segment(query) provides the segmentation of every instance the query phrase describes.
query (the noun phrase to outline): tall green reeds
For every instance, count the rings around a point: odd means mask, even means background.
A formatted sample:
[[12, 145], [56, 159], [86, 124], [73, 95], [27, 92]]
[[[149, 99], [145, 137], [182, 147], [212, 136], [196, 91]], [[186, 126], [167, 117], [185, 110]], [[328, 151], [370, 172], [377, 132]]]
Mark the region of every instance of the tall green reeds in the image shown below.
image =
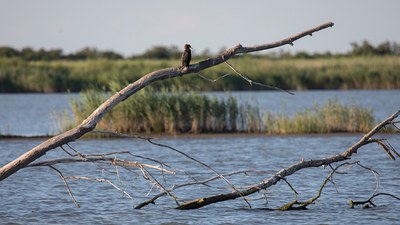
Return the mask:
[[307, 109], [303, 112], [296, 113], [294, 117], [290, 118], [285, 114], [273, 114], [269, 113], [265, 114], [264, 125], [266, 133], [275, 134], [287, 134], [310, 133], [323, 133], [346, 132], [367, 132], [374, 126], [374, 119], [372, 115], [372, 110], [364, 108], [355, 104], [343, 105], [336, 99], [333, 100], [330, 100], [322, 106], [315, 105], [312, 109]]
[[[97, 129], [109, 130], [127, 133], [165, 133], [169, 134], [184, 133], [227, 133], [236, 132], [257, 133], [262, 132], [270, 134], [328, 133], [339, 132], [366, 132], [372, 128], [374, 121], [371, 111], [355, 104], [343, 105], [336, 99], [328, 101], [325, 105], [321, 106], [316, 105], [312, 108], [295, 114], [293, 118], [284, 113], [278, 113], [260, 112], [259, 108], [249, 103], [239, 105], [234, 97], [228, 95], [224, 98], [217, 98], [194, 92], [189, 92], [176, 88], [157, 91], [153, 88], [146, 87], [117, 106], [103, 118], [97, 126]], [[110, 95], [96, 90], [91, 90], [81, 93], [80, 98], [71, 100], [71, 105], [76, 124], [82, 121], [102, 103]], [[64, 126], [69, 127], [75, 124], [64, 122]]]
[[[265, 57], [239, 56], [229, 61], [245, 75], [254, 81], [275, 86], [289, 90], [318, 89], [389, 89], [400, 88], [400, 56], [373, 56], [351, 57], [339, 57], [312, 59], [273, 59]], [[68, 91], [77, 92], [95, 87], [107, 87], [110, 80], [118, 82], [125, 81], [133, 82], [148, 73], [163, 68], [180, 66], [180, 62], [176, 60], [151, 60], [145, 59], [123, 60], [107, 60], [103, 59], [80, 61], [31, 61], [27, 62], [16, 58], [0, 58], [0, 92], [64, 92]], [[232, 75], [212, 84], [196, 75], [189, 75], [156, 83], [152, 86], [159, 88], [163, 86], [190, 86], [191, 90], [201, 91], [218, 90], [253, 90], [260, 87], [250, 85], [238, 76]], [[234, 74], [228, 66], [223, 64], [200, 72], [204, 76], [214, 79], [230, 72]], [[192, 59], [194, 64], [201, 59]]]
[[[257, 111], [256, 107], [239, 107], [235, 98], [229, 95], [226, 100], [219, 99], [193, 92], [187, 92], [174, 88], [169, 90], [165, 89], [157, 92], [154, 88], [148, 87], [140, 91], [123, 102], [116, 107], [102, 119], [96, 128], [122, 132], [127, 133], [136, 133], [140, 132], [153, 133], [205, 133], [238, 132], [249, 126], [248, 123], [254, 123], [254, 121], [250, 120], [245, 116]], [[75, 117], [76, 123], [82, 121], [108, 97], [106, 93], [91, 90], [80, 94], [80, 99], [72, 99], [71, 104], [72, 110]], [[242, 120], [238, 122], [237, 118], [242, 116]]]

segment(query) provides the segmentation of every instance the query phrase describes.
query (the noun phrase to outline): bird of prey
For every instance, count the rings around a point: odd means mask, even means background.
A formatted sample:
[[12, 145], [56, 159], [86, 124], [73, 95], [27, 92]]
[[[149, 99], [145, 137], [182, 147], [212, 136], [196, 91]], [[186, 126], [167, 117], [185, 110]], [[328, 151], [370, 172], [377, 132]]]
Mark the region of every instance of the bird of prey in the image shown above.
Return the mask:
[[191, 59], [191, 46], [189, 44], [185, 44], [184, 46], [184, 50], [182, 54], [181, 60], [182, 62], [182, 66], [184, 67], [188, 67], [190, 63]]

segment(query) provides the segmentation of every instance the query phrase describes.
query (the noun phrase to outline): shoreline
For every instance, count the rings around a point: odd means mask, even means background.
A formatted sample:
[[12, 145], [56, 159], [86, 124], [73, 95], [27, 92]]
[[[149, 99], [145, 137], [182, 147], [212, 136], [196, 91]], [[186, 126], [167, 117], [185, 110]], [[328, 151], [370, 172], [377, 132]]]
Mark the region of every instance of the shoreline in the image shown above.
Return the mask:
[[[192, 134], [188, 133], [176, 134], [165, 134], [147, 133], [129, 134], [135, 136], [139, 136], [145, 138], [163, 139], [186, 138], [190, 139], [195, 138], [203, 139], [214, 138], [227, 138], [250, 137], [298, 137], [303, 136], [316, 137], [320, 137], [349, 136], [353, 136], [364, 135], [364, 133], [358, 132], [335, 132], [331, 133], [309, 133], [287, 134], [278, 134], [256, 133], [208, 133]], [[49, 139], [55, 136], [51, 135], [23, 136], [25, 135], [0, 135], [0, 140], [4, 140], [23, 139], [27, 140], [32, 139]], [[132, 137], [127, 137], [97, 136], [87, 137], [84, 136], [80, 139], [128, 139]], [[388, 132], [386, 133], [379, 133], [382, 135], [398, 135], [400, 132]], [[90, 135], [96, 135], [95, 133]]]

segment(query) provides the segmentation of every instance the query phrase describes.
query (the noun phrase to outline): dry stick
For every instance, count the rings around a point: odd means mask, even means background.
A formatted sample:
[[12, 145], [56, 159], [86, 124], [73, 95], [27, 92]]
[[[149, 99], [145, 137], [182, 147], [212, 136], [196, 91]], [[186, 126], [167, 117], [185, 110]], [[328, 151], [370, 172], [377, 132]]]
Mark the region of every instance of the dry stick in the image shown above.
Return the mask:
[[286, 178], [281, 178], [290, 188], [293, 192], [295, 196], [295, 198], [297, 198], [299, 194], [298, 193], [294, 188], [287, 180]]
[[0, 168], [0, 181], [8, 177], [35, 160], [39, 158], [47, 152], [58, 147], [80, 138], [80, 137], [94, 129], [99, 121], [104, 117], [104, 115], [121, 102], [148, 85], [156, 81], [186, 75], [191, 73], [195, 73], [222, 63], [234, 56], [238, 54], [245, 53], [254, 52], [273, 48], [288, 44], [293, 44], [293, 42], [303, 37], [334, 25], [332, 22], [328, 22], [290, 37], [277, 42], [262, 45], [258, 45], [251, 47], [244, 47], [239, 44], [227, 50], [221, 54], [211, 58], [202, 61], [197, 64], [191, 65], [188, 67], [176, 67], [163, 69], [152, 72], [144, 76], [135, 82], [130, 84], [112, 96], [102, 104], [88, 117], [78, 126], [47, 140]]
[[161, 190], [165, 192], [172, 198], [173, 198], [177, 205], [179, 206], [178, 199], [178, 198], [168, 191], [154, 176], [147, 170], [143, 167], [142, 169], [146, 172], [146, 174], [150, 175], [152, 179], [153, 179], [155, 183], [156, 181], [156, 185], [154, 186], [158, 187], [156, 186], [160, 187]]
[[[167, 191], [171, 192], [177, 189], [188, 186], [197, 185], [205, 185], [210, 182], [219, 179], [221, 179], [221, 176], [217, 176], [219, 175], [203, 180], [199, 181], [194, 181], [181, 184], [175, 184], [170, 188]], [[135, 209], [140, 209], [145, 206], [151, 203], [152, 204], [154, 204], [157, 199], [167, 194], [167, 192], [165, 191], [154, 196], [150, 199], [136, 206]], [[259, 172], [265, 172], [263, 171], [246, 170], [242, 170], [240, 171], [235, 171], [230, 173], [222, 174], [225, 177], [234, 175], [242, 173]], [[266, 171], [266, 173], [270, 173], [270, 171]]]
[[113, 187], [119, 191], [120, 191], [124, 194], [129, 198], [132, 200], [133, 200], [133, 197], [128, 193], [120, 188], [109, 180], [102, 178], [94, 178], [82, 176], [67, 176], [63, 178], [67, 179], [82, 180], [91, 181], [102, 182], [110, 184]]
[[392, 151], [399, 157], [400, 157], [400, 155], [390, 143], [386, 140], [386, 143], [387, 145], [390, 149]]
[[[176, 148], [163, 144], [152, 141], [152, 138], [148, 138], [140, 136], [132, 136], [128, 134], [123, 134], [110, 131], [101, 131], [101, 133], [105, 134], [105, 133], [109, 134], [116, 135], [123, 137], [128, 137], [139, 138], [145, 140], [151, 144], [157, 146], [169, 149], [178, 153], [188, 158], [193, 161], [198, 163], [209, 169], [222, 178], [234, 191], [238, 192], [238, 190], [235, 186], [234, 184], [233, 184], [216, 170], [210, 166], [203, 162], [194, 158], [182, 151]], [[243, 197], [244, 201], [247, 203], [250, 208], [251, 208], [251, 206], [247, 199]]]
[[108, 163], [115, 166], [116, 165], [123, 167], [136, 167], [138, 168], [145, 167], [161, 171], [167, 173], [171, 174], [175, 174], [175, 172], [165, 169], [161, 167], [148, 164], [144, 164], [136, 162], [134, 162], [122, 159], [108, 158], [102, 157], [104, 158], [92, 158], [88, 157], [86, 158], [78, 158], [80, 159], [72, 158], [62, 158], [50, 160], [43, 161], [29, 164], [27, 167], [47, 166], [51, 166], [57, 164], [64, 163], [68, 163], [89, 162], [103, 162]]
[[242, 74], [227, 61], [224, 62], [237, 74], [242, 78], [245, 80], [252, 86], [253, 84], [268, 88], [277, 90], [286, 92], [292, 95], [294, 95], [295, 94], [287, 90], [282, 89], [278, 87], [264, 84], [257, 82], [255, 82], [250, 79], [246, 77]]
[[[222, 178], [234, 191], [240, 193], [234, 184], [233, 184], [226, 178], [216, 170], [210, 166], [203, 162], [194, 158], [183, 152], [177, 149], [170, 146], [154, 142], [152, 140], [148, 140], [148, 142], [153, 143], [151, 144], [170, 149], [200, 164], [209, 169]], [[241, 196], [243, 199], [248, 205], [251, 209], [251, 206], [249, 202], [245, 197], [246, 196]]]
[[203, 79], [211, 82], [215, 82], [228, 76], [229, 75], [231, 74], [229, 73], [228, 73], [222, 76], [215, 79], [211, 79], [204, 76], [199, 73], [196, 73], [196, 75], [197, 75]]
[[370, 138], [387, 125], [391, 124], [393, 120], [397, 118], [400, 114], [400, 111], [398, 111], [392, 115], [388, 118], [377, 125], [370, 131], [365, 135], [355, 144], [349, 148], [341, 154], [325, 158], [320, 159], [308, 160], [301, 160], [301, 161], [281, 170], [268, 179], [258, 184], [251, 188], [238, 192], [229, 193], [216, 195], [197, 199], [193, 200], [181, 205], [176, 209], [194, 209], [202, 207], [211, 204], [219, 202], [228, 200], [232, 200], [242, 196], [246, 196], [257, 192], [260, 190], [265, 189], [275, 184], [283, 178], [292, 174], [304, 168], [319, 167], [323, 165], [328, 165], [332, 163], [343, 161], [347, 160], [351, 158], [352, 154], [356, 153], [359, 148], [367, 144], [371, 143]]
[[375, 178], [375, 187], [373, 193], [373, 195], [377, 193], [379, 186], [379, 176], [380, 174], [375, 170], [370, 168], [363, 165], [359, 162], [357, 162], [357, 166], [358, 164], [359, 166], [372, 172]]
[[75, 204], [79, 209], [80, 207], [80, 205], [79, 204], [74, 197], [70, 188], [67, 182], [65, 177], [64, 176], [61, 171], [54, 167], [50, 165], [47, 166], [49, 167], [56, 171], [62, 179], [64, 183], [65, 187], [66, 186], [68, 193]]
[[[126, 134], [118, 132], [109, 131], [105, 130], [95, 130], [91, 132], [93, 133], [104, 134], [120, 137], [129, 138], [134, 138], [144, 140], [148, 142], [149, 143], [155, 145], [153, 144], [157, 142], [149, 142], [154, 138], [150, 137], [142, 136], [138, 135], [134, 135]], [[129, 152], [126, 154], [129, 154], [135, 157], [141, 158], [156, 162], [160, 164], [161, 166], [165, 166], [172, 169], [177, 169], [168, 165], [157, 160], [146, 157], [135, 155]], [[192, 179], [196, 181], [196, 179], [188, 174], [186, 171], [180, 170], [178, 171], [180, 171], [192, 178]], [[164, 175], [163, 173], [163, 177], [165, 181]], [[160, 148], [159, 144], [155, 146], [159, 146]], [[160, 147], [164, 147], [167, 145], [163, 146]], [[171, 148], [170, 146], [167, 147]]]
[[[353, 162], [349, 163], [344, 163], [334, 168], [333, 167], [331, 171], [328, 175], [324, 180], [319, 189], [316, 196], [305, 202], [298, 202], [297, 200], [293, 200], [293, 201], [278, 208], [278, 210], [284, 211], [288, 210], [292, 210], [305, 209], [308, 205], [312, 204], [321, 196], [323, 188], [325, 187], [327, 182], [329, 181], [339, 168], [345, 165], [353, 165], [357, 163], [358, 162]], [[295, 205], [301, 205], [299, 206], [293, 206]]]

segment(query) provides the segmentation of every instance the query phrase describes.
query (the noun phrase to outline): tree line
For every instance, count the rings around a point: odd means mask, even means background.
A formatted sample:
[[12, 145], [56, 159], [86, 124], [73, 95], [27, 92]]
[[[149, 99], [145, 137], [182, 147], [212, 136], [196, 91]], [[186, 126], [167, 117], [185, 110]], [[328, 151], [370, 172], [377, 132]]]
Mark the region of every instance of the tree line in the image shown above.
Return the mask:
[[[27, 61], [42, 61], [65, 60], [78, 60], [101, 59], [115, 60], [124, 59], [179, 59], [181, 54], [181, 49], [176, 46], [155, 46], [147, 50], [142, 54], [126, 57], [116, 52], [110, 50], [102, 51], [95, 48], [86, 47], [74, 53], [66, 54], [60, 49], [54, 49], [46, 50], [42, 48], [37, 50], [29, 47], [22, 48], [21, 50], [6, 46], [0, 47], [0, 58], [20, 58]], [[303, 51], [292, 53], [283, 51], [278, 53], [274, 52], [261, 55], [257, 55], [257, 57], [280, 58], [320, 58], [329, 57], [352, 56], [366, 56], [393, 55], [400, 56], [400, 43], [386, 41], [375, 46], [365, 40], [360, 43], [352, 42], [350, 51], [343, 53], [336, 53], [334, 54], [328, 51], [324, 53], [311, 53]], [[210, 51], [206, 49], [202, 53], [198, 54], [198, 57], [211, 57]]]

